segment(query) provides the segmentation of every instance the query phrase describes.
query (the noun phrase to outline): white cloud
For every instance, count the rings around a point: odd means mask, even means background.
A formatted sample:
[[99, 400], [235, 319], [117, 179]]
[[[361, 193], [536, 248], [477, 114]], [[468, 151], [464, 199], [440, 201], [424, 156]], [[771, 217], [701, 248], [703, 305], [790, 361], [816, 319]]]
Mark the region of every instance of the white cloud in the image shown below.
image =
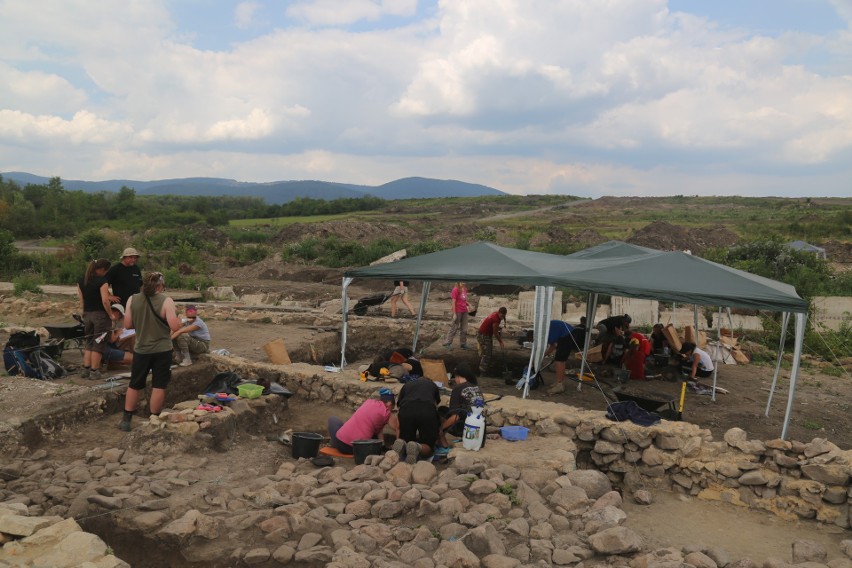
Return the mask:
[[254, 17], [256, 13], [261, 7], [259, 3], [251, 1], [246, 1], [244, 2], [240, 2], [235, 8], [234, 13], [235, 25], [241, 29], [248, 29], [253, 23]]
[[294, 3], [288, 7], [287, 13], [290, 17], [308, 22], [315, 25], [327, 25], [336, 26], [350, 24], [360, 21], [374, 21], [386, 16], [411, 16], [415, 14], [418, 0], [347, 0], [343, 2], [336, 0], [307, 0]]

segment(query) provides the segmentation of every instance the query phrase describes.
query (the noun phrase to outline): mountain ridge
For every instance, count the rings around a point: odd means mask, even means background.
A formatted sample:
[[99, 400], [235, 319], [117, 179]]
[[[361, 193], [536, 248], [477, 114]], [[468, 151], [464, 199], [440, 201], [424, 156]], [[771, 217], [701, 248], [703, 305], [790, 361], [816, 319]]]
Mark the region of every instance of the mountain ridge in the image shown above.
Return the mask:
[[[372, 196], [390, 200], [419, 198], [468, 197], [487, 195], [506, 195], [506, 193], [488, 186], [455, 180], [443, 180], [421, 177], [403, 178], [375, 186], [313, 180], [287, 180], [268, 182], [245, 182], [224, 178], [193, 177], [146, 181], [121, 179], [94, 182], [82, 180], [62, 180], [63, 187], [70, 191], [80, 190], [93, 193], [102, 191], [117, 192], [123, 187], [133, 188], [140, 195], [215, 196], [260, 197], [270, 204], [281, 204], [300, 198], [310, 198], [327, 200]], [[12, 180], [21, 185], [46, 185], [51, 178], [23, 172], [2, 172], [3, 179]]]

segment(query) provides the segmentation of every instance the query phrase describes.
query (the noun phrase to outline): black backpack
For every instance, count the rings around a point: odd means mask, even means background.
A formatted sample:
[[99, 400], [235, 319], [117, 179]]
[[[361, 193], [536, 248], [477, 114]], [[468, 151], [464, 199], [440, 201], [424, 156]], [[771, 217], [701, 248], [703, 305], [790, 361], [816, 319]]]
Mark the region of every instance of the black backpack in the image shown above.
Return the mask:
[[55, 379], [65, 376], [67, 373], [64, 368], [51, 358], [45, 350], [38, 348], [31, 351], [29, 355], [30, 364], [37, 374], [41, 375], [36, 377], [43, 380]]

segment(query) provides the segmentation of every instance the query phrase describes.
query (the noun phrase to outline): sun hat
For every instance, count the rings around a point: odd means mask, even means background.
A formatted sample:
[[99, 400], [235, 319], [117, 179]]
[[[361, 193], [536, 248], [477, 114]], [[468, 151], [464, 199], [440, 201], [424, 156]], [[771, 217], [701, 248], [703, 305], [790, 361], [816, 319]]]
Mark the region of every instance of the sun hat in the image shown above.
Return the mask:
[[111, 305], [111, 309], [119, 311], [123, 316], [125, 313], [125, 307], [118, 303], [115, 303]]
[[141, 256], [139, 252], [134, 248], [132, 247], [127, 247], [122, 253], [122, 258], [136, 256], [134, 257], [139, 257]]

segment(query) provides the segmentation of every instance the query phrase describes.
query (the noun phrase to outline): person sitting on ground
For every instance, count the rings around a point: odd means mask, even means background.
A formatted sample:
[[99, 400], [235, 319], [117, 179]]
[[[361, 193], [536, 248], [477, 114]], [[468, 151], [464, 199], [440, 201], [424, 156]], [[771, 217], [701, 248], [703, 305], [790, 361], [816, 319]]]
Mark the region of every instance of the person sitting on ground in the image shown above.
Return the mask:
[[501, 323], [505, 322], [507, 314], [507, 307], [502, 307], [485, 318], [478, 329], [477, 338], [480, 353], [479, 372], [482, 376], [491, 371], [491, 366], [493, 354], [493, 340], [496, 338], [502, 350], [505, 347], [502, 337]]
[[437, 443], [440, 424], [437, 407], [440, 402], [440, 392], [434, 381], [425, 377], [421, 377], [403, 384], [397, 399], [400, 437], [394, 442], [393, 448], [408, 464], [415, 464], [419, 457], [427, 458], [433, 453]]
[[633, 380], [645, 380], [645, 364], [646, 360], [651, 353], [651, 345], [647, 338], [642, 334], [637, 332], [629, 332], [629, 335], [625, 336], [627, 340], [627, 348], [624, 353], [622, 360], [622, 364], [624, 368], [630, 371], [629, 379]]
[[135, 344], [135, 331], [125, 329], [123, 324], [125, 310], [121, 304], [116, 303], [111, 305], [115, 323], [112, 331], [106, 333], [104, 339], [106, 345], [103, 358], [109, 363], [131, 364], [133, 357], [133, 347]]
[[706, 378], [711, 376], [715, 368], [712, 360], [709, 354], [696, 346], [696, 344], [691, 342], [684, 342], [681, 347], [680, 351], [680, 355], [683, 360], [681, 369], [687, 381], [694, 385], [697, 378]]
[[461, 436], [464, 428], [465, 417], [478, 400], [484, 405], [484, 394], [478, 385], [477, 377], [465, 363], [460, 363], [455, 369], [450, 380], [451, 384], [454, 384], [447, 407], [442, 406], [437, 409], [442, 420], [439, 438], [439, 447], [449, 447], [446, 436], [447, 432], [454, 436]]
[[397, 307], [398, 302], [401, 300], [413, 317], [416, 313], [408, 298], [408, 290], [409, 282], [404, 280], [396, 280], [394, 283], [395, 288], [391, 296], [390, 302], [391, 304], [391, 317], [396, 317]]
[[573, 350], [580, 350], [584, 339], [585, 329], [576, 329], [565, 321], [555, 319], [550, 321], [547, 339], [548, 346], [545, 352], [545, 357], [555, 352], [553, 362], [556, 382], [547, 390], [548, 394], [558, 394], [564, 392], [564, 378], [568, 360]]
[[[628, 314], [613, 316], [600, 321], [597, 325], [598, 335], [597, 341], [601, 346], [602, 361], [605, 363], [610, 361], [614, 354], [613, 350], [613, 346], [616, 341], [621, 341], [626, 333], [628, 333], [630, 324], [632, 320]], [[618, 362], [620, 362], [621, 354], [615, 353], [618, 357]]]
[[80, 278], [77, 284], [77, 292], [83, 317], [85, 340], [83, 366], [81, 377], [85, 379], [101, 380], [102, 376], [100, 371], [105, 345], [104, 341], [95, 341], [111, 329], [114, 316], [110, 305], [108, 286], [105, 276], [111, 264], [108, 259], [98, 259], [88, 263], [84, 276]]
[[358, 440], [382, 439], [382, 433], [387, 424], [391, 427], [399, 438], [399, 420], [393, 413], [395, 402], [394, 392], [384, 386], [378, 390], [379, 399], [366, 399], [346, 422], [335, 416], [329, 417], [327, 425], [331, 444], [334, 448], [345, 454], [354, 454], [353, 441]]
[[171, 335], [175, 349], [181, 359], [179, 365], [183, 367], [191, 365], [192, 361], [191, 355], [195, 355], [208, 353], [211, 336], [207, 326], [204, 322], [197, 314], [197, 308], [193, 305], [187, 305], [185, 311], [185, 321], [183, 326]]

